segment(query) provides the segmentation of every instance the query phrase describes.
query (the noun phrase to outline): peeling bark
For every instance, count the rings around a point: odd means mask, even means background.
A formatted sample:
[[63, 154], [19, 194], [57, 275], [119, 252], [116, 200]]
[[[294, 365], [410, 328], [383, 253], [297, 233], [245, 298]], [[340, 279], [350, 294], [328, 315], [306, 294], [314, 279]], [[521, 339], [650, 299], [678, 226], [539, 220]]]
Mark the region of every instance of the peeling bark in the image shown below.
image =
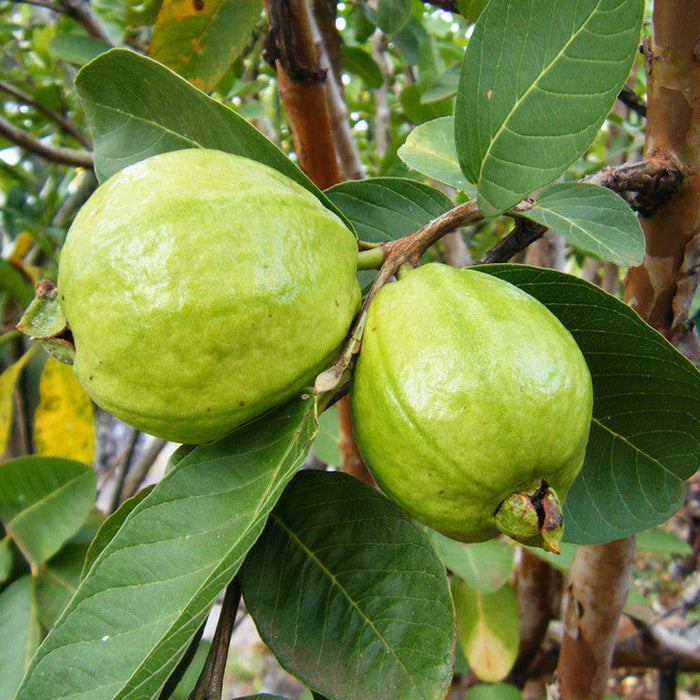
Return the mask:
[[700, 364], [700, 346], [697, 335], [688, 322], [687, 311], [696, 286], [700, 259], [700, 111], [700, 3], [681, 0], [660, 0], [655, 3], [653, 19], [653, 36], [645, 47], [648, 88], [648, 120], [645, 158], [674, 160], [688, 174], [675, 196], [652, 215], [641, 219], [647, 241], [647, 253], [641, 266], [630, 270], [628, 274], [626, 300], [646, 320], [687, 354], [696, 364]]
[[566, 616], [564, 633], [558, 667], [561, 700], [592, 700], [603, 698], [617, 633], [618, 623], [629, 588], [632, 563], [635, 547], [635, 537], [631, 537], [601, 545], [578, 546], [570, 571], [569, 597]]

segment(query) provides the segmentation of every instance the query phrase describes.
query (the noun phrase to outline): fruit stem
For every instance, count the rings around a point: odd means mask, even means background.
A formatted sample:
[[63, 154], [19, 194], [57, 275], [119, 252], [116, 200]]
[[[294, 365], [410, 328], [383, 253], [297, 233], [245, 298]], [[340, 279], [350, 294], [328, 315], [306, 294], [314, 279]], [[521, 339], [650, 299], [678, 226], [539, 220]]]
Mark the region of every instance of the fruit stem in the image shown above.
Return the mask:
[[385, 258], [385, 251], [383, 247], [378, 246], [372, 248], [359, 251], [358, 255], [357, 266], [357, 270], [365, 270], [380, 269], [384, 262]]

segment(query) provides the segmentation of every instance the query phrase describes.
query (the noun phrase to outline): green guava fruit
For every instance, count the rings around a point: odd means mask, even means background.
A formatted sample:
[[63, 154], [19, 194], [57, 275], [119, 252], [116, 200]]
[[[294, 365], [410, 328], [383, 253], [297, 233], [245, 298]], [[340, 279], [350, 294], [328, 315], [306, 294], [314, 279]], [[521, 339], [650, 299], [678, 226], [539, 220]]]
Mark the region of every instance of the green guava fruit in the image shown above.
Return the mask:
[[103, 409], [143, 431], [177, 442], [200, 443], [213, 440], [286, 400], [306, 386], [331, 359], [345, 337], [361, 297], [356, 277], [357, 245], [353, 233], [309, 191], [278, 172], [255, 161], [212, 150], [186, 149], [150, 157], [120, 171], [97, 189], [77, 215], [61, 252], [57, 285], [59, 303], [75, 344], [74, 371], [90, 396]]
[[440, 264], [428, 264], [383, 287], [370, 305], [361, 348], [351, 387], [352, 416], [358, 446], [373, 476], [386, 495], [421, 522], [450, 537], [467, 542], [485, 541], [503, 532], [525, 543], [557, 551], [562, 531], [561, 504], [582, 465], [591, 421], [592, 383], [585, 359], [570, 333], [544, 305], [511, 284], [476, 270], [460, 270]]

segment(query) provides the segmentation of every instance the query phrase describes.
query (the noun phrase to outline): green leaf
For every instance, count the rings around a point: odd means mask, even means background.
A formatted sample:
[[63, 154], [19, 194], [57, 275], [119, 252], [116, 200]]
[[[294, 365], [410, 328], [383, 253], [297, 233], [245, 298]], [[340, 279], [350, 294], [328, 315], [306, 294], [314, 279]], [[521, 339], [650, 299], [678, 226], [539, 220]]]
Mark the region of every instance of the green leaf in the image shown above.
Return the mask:
[[51, 629], [77, 589], [83, 564], [88, 546], [76, 544], [69, 544], [64, 547], [53, 557], [39, 568], [36, 578], [36, 594], [40, 617], [42, 624], [46, 629]]
[[[84, 578], [88, 571], [99, 555], [120, 529], [127, 517], [136, 506], [140, 504], [153, 489], [155, 485], [151, 485], [136, 493], [136, 494], [122, 503], [120, 507], [99, 526], [94, 538], [90, 544], [84, 560], [80, 578]], [[169, 462], [168, 467], [172, 468], [175, 455], [173, 455]]]
[[211, 92], [246, 45], [253, 28], [260, 18], [262, 10], [262, 0], [209, 0], [200, 3], [189, 0], [164, 0], [151, 34], [149, 45], [149, 56], [170, 68], [205, 92]]
[[[34, 595], [34, 582], [31, 576], [23, 576], [0, 593], [0, 638], [3, 642], [0, 646], [0, 700], [12, 700], [25, 672], [31, 656], [39, 645], [41, 638], [41, 632]], [[44, 697], [53, 697], [50, 694]]]
[[651, 551], [664, 554], [691, 554], [692, 548], [690, 545], [675, 534], [671, 532], [656, 528], [638, 533], [636, 540], [636, 547], [638, 551]]
[[684, 481], [696, 471], [700, 457], [700, 372], [664, 338], [642, 321], [631, 308], [594, 285], [561, 272], [519, 265], [486, 265], [478, 269], [504, 279], [524, 290], [548, 307], [570, 331], [584, 354], [592, 375], [594, 391], [593, 420], [583, 469], [567, 496], [564, 512], [566, 541], [583, 544], [611, 541], [649, 528], [662, 522], [678, 510], [685, 493]]
[[633, 583], [628, 592], [623, 610], [625, 614], [636, 619], [641, 620], [649, 624], [653, 623], [657, 616], [653, 609]]
[[303, 471], [296, 476], [284, 494], [239, 574], [245, 602], [261, 636], [283, 666], [312, 688], [332, 700], [421, 698], [443, 700], [451, 674], [453, 642], [453, 614], [445, 572], [423, 530], [378, 492], [340, 472]]
[[574, 559], [576, 549], [576, 545], [565, 542], [560, 543], [560, 554], [548, 552], [538, 547], [526, 547], [531, 553], [549, 564], [554, 568], [564, 574], [567, 573]]
[[456, 0], [456, 4], [459, 12], [469, 23], [473, 23], [477, 21], [479, 16], [489, 0]]
[[408, 166], [425, 175], [465, 193], [470, 197], [476, 196], [476, 189], [464, 176], [460, 168], [454, 143], [454, 117], [442, 117], [422, 124], [411, 131], [404, 144], [398, 150], [398, 155]]
[[125, 17], [128, 24], [132, 26], [140, 26], [153, 24], [156, 20], [162, 6], [163, 0], [127, 0], [126, 6]]
[[34, 295], [33, 288], [29, 282], [12, 263], [4, 259], [0, 258], [0, 290], [6, 291], [8, 294], [23, 306], [27, 305], [31, 302]]
[[435, 531], [429, 531], [429, 535], [444, 565], [451, 571], [469, 584], [475, 590], [486, 593], [498, 590], [508, 579], [512, 571], [514, 559], [514, 548], [507, 543], [495, 540], [481, 543], [466, 544], [451, 539]]
[[464, 57], [456, 107], [456, 141], [460, 165], [467, 178], [477, 186], [479, 207], [485, 216], [494, 216], [508, 209], [534, 190], [553, 181], [585, 151], [603, 122], [627, 76], [637, 50], [644, 5], [643, 0], [491, 0], [480, 16]]
[[83, 34], [73, 33], [65, 33], [54, 36], [49, 42], [48, 47], [50, 52], [54, 58], [68, 62], [78, 66], [82, 66], [95, 58], [102, 53], [112, 48], [112, 45], [103, 40]]
[[450, 208], [452, 204], [448, 197], [438, 190], [420, 182], [402, 178], [383, 177], [343, 182], [324, 191], [330, 199], [353, 224], [361, 240], [374, 243], [378, 243], [402, 237], [416, 230]]
[[281, 491], [304, 460], [315, 431], [312, 398], [299, 399], [240, 428], [218, 442], [195, 447], [130, 511], [119, 529], [97, 557], [62, 616], [33, 659], [27, 675], [17, 695], [17, 700], [70, 697], [74, 700], [117, 700], [153, 697], [166, 680], [206, 616], [217, 595], [231, 579], [260, 532]]
[[380, 88], [384, 81], [384, 76], [378, 64], [367, 51], [358, 46], [341, 46], [341, 54], [343, 70], [359, 77], [371, 88]]
[[522, 700], [522, 695], [518, 688], [512, 685], [504, 683], [496, 683], [492, 684], [478, 684], [469, 688], [464, 697], [464, 700]]
[[[420, 98], [423, 104], [442, 100], [454, 96], [457, 91], [459, 83], [461, 68], [460, 64], [455, 64], [439, 75], [423, 93]], [[453, 137], [454, 129], [453, 125], [449, 136]]]
[[320, 415], [318, 420], [319, 424], [319, 431], [312, 446], [312, 450], [321, 461], [327, 465], [334, 466], [340, 466], [342, 461], [339, 445], [340, 439], [340, 432], [338, 411], [336, 406], [331, 406]]
[[377, 25], [385, 34], [392, 34], [401, 30], [406, 24], [411, 16], [412, 0], [377, 0], [376, 13]]
[[71, 537], [77, 532], [86, 520], [96, 496], [96, 473], [89, 466], [73, 460], [49, 457], [21, 457], [0, 464], [0, 518], [8, 535], [12, 538], [29, 562], [36, 566], [43, 564]]
[[10, 537], [6, 536], [0, 539], [0, 583], [2, 583], [8, 579], [12, 571], [14, 560]]
[[493, 593], [482, 593], [472, 588], [464, 581], [458, 578], [453, 578], [452, 589], [457, 619], [458, 641], [469, 663], [470, 668], [479, 679], [488, 682], [500, 681], [507, 676], [517, 656], [519, 641], [519, 621], [516, 596], [512, 588], [506, 584]]
[[534, 206], [525, 213], [527, 217], [563, 235], [570, 244], [605, 261], [610, 261], [622, 266], [640, 265], [644, 258], [645, 246], [644, 234], [637, 218], [623, 199], [609, 189], [589, 184], [573, 182], [563, 182], [551, 185], [541, 190], [534, 198]]
[[114, 49], [103, 54], [80, 70], [75, 81], [93, 136], [96, 171], [101, 182], [128, 165], [155, 154], [191, 147], [211, 148], [257, 160], [281, 172], [313, 193], [328, 207], [335, 210], [326, 197], [296, 165], [254, 127], [232, 110], [209, 97], [170, 70], [155, 61], [124, 49]]

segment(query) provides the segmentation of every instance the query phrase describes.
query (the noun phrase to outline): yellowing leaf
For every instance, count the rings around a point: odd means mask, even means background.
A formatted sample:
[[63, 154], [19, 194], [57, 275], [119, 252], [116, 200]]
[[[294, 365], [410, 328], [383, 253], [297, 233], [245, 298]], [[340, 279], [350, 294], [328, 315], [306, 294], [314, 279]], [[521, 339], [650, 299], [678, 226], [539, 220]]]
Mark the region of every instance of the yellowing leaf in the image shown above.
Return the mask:
[[40, 455], [71, 458], [89, 464], [93, 461], [95, 433], [93, 405], [72, 371], [71, 367], [50, 357], [47, 361], [40, 380], [40, 401], [35, 413], [34, 438], [35, 452]]
[[517, 656], [519, 641], [519, 622], [516, 596], [511, 587], [506, 584], [493, 593], [481, 593], [462, 580], [455, 577], [452, 588], [457, 620], [458, 640], [471, 668], [477, 677], [484, 682], [497, 682], [503, 680], [508, 674]]
[[13, 413], [13, 397], [16, 383], [22, 370], [38, 345], [36, 343], [18, 360], [0, 374], [0, 454], [4, 453], [6, 449], [9, 436]]

